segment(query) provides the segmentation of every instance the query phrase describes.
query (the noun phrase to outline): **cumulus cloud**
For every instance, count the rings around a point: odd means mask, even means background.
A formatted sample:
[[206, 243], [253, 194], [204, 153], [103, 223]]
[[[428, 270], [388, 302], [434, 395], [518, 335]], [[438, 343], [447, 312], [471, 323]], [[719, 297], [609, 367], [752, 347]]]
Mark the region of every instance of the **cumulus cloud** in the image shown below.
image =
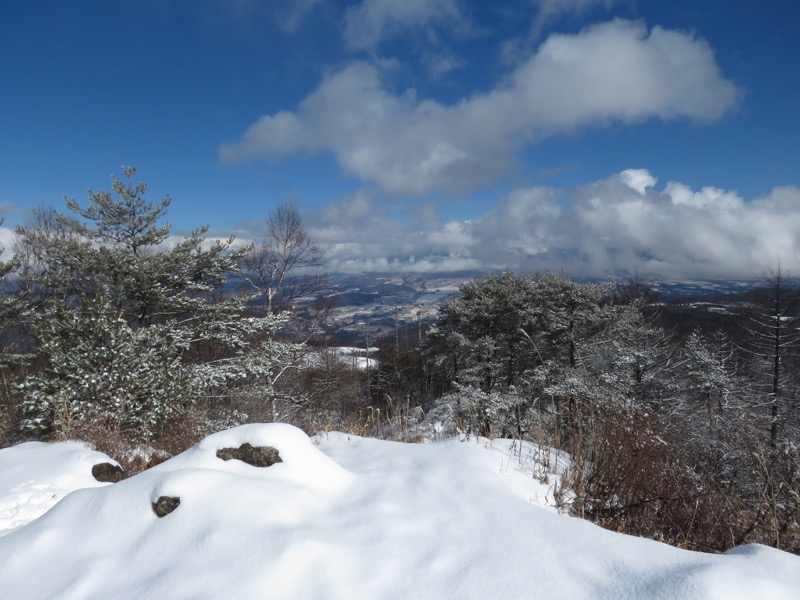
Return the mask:
[[644, 194], [648, 188], [654, 187], [657, 181], [646, 169], [628, 169], [620, 173], [620, 179], [631, 188], [637, 191], [641, 194]]
[[439, 78], [453, 71], [455, 71], [467, 65], [467, 61], [451, 52], [446, 50], [440, 50], [436, 51], [428, 51], [424, 53], [421, 58], [421, 62], [429, 73], [435, 78]]
[[458, 0], [364, 0], [358, 5], [347, 8], [344, 18], [343, 36], [348, 45], [354, 49], [373, 49], [382, 41], [400, 36], [410, 31], [425, 31], [429, 37], [435, 37], [435, 28], [442, 27], [449, 29], [464, 30], [468, 29], [468, 24], [459, 6]]
[[633, 270], [665, 276], [756, 276], [780, 261], [791, 270], [800, 264], [800, 239], [796, 233], [800, 224], [800, 209], [790, 203], [800, 201], [800, 188], [776, 188], [767, 196], [748, 202], [733, 192], [712, 187], [693, 190], [684, 184], [670, 181], [661, 192], [649, 186], [644, 190], [623, 176], [616, 176], [575, 192], [568, 221], [553, 224], [556, 229], [572, 225], [578, 235], [572, 244], [553, 245], [553, 250], [572, 251], [572, 268], [586, 274]]
[[[473, 269], [564, 270], [571, 275], [602, 276], [637, 273], [662, 277], [757, 277], [779, 262], [791, 273], [800, 273], [800, 187], [779, 187], [763, 197], [747, 201], [734, 192], [713, 187], [693, 189], [683, 183], [669, 182], [660, 187], [649, 171], [637, 168], [573, 189], [561, 190], [543, 187], [519, 189], [498, 200], [486, 212], [464, 220], [433, 218], [395, 221], [379, 214], [376, 204], [357, 195], [313, 216], [312, 235], [328, 248], [331, 271], [359, 272], [366, 271], [428, 272]], [[359, 217], [352, 224], [338, 212], [352, 202]]]
[[736, 106], [739, 90], [721, 75], [708, 43], [689, 34], [656, 27], [650, 31], [640, 22], [617, 20], [593, 26], [573, 35], [553, 35], [488, 92], [475, 94], [448, 105], [419, 97], [413, 88], [398, 94], [391, 89], [390, 70], [359, 61], [327, 75], [294, 111], [283, 111], [262, 117], [245, 131], [240, 140], [220, 147], [220, 159], [228, 163], [265, 159], [270, 160], [297, 153], [332, 152], [344, 172], [364, 181], [376, 183], [392, 195], [409, 195], [432, 191], [467, 192], [494, 180], [511, 169], [520, 148], [548, 137], [608, 123], [636, 123], [651, 119], [686, 119], [697, 122], [713, 121]]

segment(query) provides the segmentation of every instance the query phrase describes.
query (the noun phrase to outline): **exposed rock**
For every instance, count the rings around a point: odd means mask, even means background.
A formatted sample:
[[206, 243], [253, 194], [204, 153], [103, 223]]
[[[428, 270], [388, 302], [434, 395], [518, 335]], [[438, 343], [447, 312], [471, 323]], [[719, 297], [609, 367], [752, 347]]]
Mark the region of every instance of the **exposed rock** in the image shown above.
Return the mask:
[[105, 462], [107, 463], [103, 463], [95, 464], [92, 468], [92, 474], [95, 479], [100, 482], [106, 482], [115, 483], [124, 479], [124, 471], [120, 466]]
[[238, 448], [224, 448], [217, 450], [216, 456], [226, 461], [233, 459], [239, 460], [256, 467], [268, 467], [278, 463], [283, 462], [279, 455], [278, 450], [270, 446], [254, 447], [248, 443], [244, 443]]
[[178, 497], [160, 496], [157, 501], [152, 503], [152, 508], [157, 517], [161, 518], [173, 512], [180, 504], [180, 498]]

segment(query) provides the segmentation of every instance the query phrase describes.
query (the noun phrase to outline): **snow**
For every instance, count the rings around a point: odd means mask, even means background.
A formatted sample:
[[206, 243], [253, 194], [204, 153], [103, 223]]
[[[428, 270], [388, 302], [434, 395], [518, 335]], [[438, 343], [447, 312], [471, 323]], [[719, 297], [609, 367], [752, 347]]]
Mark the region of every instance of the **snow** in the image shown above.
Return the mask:
[[351, 367], [360, 371], [378, 367], [378, 360], [369, 356], [380, 351], [377, 347], [362, 348], [346, 346], [316, 348], [311, 348], [308, 354], [305, 358], [305, 364], [320, 367], [325, 366], [327, 357], [331, 357], [344, 367]]
[[[0, 451], [0, 500], [7, 509], [0, 517], [0, 584], [0, 597], [18, 600], [47, 598], [184, 599], [252, 598], [329, 599], [555, 598], [768, 599], [797, 598], [800, 587], [800, 558], [765, 546], [747, 545], [723, 555], [702, 554], [607, 531], [579, 519], [558, 514], [554, 504], [566, 458], [528, 443], [461, 437], [428, 444], [405, 444], [332, 433], [309, 438], [294, 426], [273, 424], [244, 426], [210, 436], [184, 454], [117, 484], [100, 486], [87, 475], [98, 456], [75, 443], [22, 445]], [[265, 469], [215, 457], [217, 449], [246, 443], [276, 447], [283, 461]], [[38, 518], [18, 489], [22, 486], [57, 495], [83, 484]], [[180, 496], [178, 509], [159, 520], [150, 505], [161, 495]]]
[[97, 482], [90, 472], [94, 465], [107, 462], [118, 465], [116, 461], [112, 460], [102, 453], [87, 449], [81, 442], [65, 442], [57, 444], [47, 444], [39, 442], [28, 442], [13, 447], [0, 450], [0, 536], [39, 517], [69, 493], [77, 489], [103, 486], [109, 484]]

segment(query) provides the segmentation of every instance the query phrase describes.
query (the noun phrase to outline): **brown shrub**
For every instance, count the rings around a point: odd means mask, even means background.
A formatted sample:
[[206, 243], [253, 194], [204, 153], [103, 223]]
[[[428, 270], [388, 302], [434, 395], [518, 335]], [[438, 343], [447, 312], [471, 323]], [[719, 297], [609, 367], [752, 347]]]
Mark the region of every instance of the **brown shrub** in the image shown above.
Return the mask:
[[[723, 551], [745, 542], [759, 542], [791, 550], [797, 543], [797, 514], [787, 514], [787, 500], [798, 489], [785, 484], [781, 487], [782, 501], [770, 504], [769, 498], [764, 498], [764, 485], [752, 491], [745, 481], [722, 476], [684, 432], [671, 430], [665, 421], [641, 409], [627, 407], [606, 410], [585, 427], [567, 483], [576, 493], [571, 512], [612, 530], [659, 540], [681, 547], [705, 551]], [[764, 473], [775, 472], [764, 465]], [[784, 542], [776, 544], [778, 534]]]

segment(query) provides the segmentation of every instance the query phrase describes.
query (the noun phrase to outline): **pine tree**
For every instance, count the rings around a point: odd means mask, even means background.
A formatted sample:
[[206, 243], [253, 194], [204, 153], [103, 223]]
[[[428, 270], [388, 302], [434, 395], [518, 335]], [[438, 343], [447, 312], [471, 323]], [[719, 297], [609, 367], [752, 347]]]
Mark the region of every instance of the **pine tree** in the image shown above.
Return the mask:
[[172, 338], [167, 327], [157, 326], [132, 330], [103, 297], [88, 299], [72, 310], [56, 305], [45, 313], [36, 315], [34, 335], [38, 343], [37, 352], [42, 358], [43, 368], [24, 382], [21, 387], [24, 397], [21, 407], [23, 432], [31, 434], [57, 433], [63, 437], [69, 437], [75, 424], [87, 420], [98, 421], [105, 427], [120, 431], [139, 439], [147, 439], [156, 428], [169, 419], [181, 416], [191, 404], [199, 390], [199, 380], [181, 362], [182, 349], [179, 341]]
[[772, 447], [777, 446], [781, 416], [781, 410], [785, 410], [785, 391], [788, 374], [788, 361], [800, 355], [800, 329], [798, 325], [800, 302], [800, 290], [793, 286], [785, 272], [779, 266], [776, 270], [770, 271], [765, 280], [765, 285], [757, 291], [756, 297], [758, 308], [750, 314], [750, 321], [745, 327], [747, 334], [745, 348], [757, 362], [763, 363], [763, 368], [759, 370], [767, 380], [769, 416], [769, 439]]
[[484, 433], [501, 423], [491, 421], [500, 415], [510, 417], [501, 426], [519, 432], [528, 427], [529, 417], [526, 413], [537, 406], [541, 415], [550, 410], [556, 429], [568, 443], [580, 436], [582, 423], [591, 417], [599, 403], [613, 401], [654, 401], [661, 396], [662, 376], [670, 364], [671, 348], [667, 334], [647, 320], [642, 312], [644, 297], [630, 298], [627, 304], [614, 303], [610, 288], [601, 285], [578, 283], [552, 273], [518, 276], [508, 272], [475, 279], [461, 287], [461, 293], [440, 307], [438, 321], [428, 337], [428, 353], [457, 385], [457, 391], [473, 409], [482, 416]]
[[136, 170], [123, 167], [126, 182], [113, 178], [112, 193], [90, 191], [87, 207], [67, 199], [68, 215], [54, 213], [40, 223], [18, 229], [24, 256], [22, 295], [28, 307], [28, 322], [42, 368], [23, 383], [25, 428], [37, 433], [64, 432], [65, 419], [97, 419], [142, 438], [166, 420], [178, 414], [199, 397], [224, 395], [225, 390], [247, 378], [273, 384], [284, 353], [272, 335], [280, 322], [280, 317], [242, 318], [247, 299], [217, 294], [228, 272], [233, 270], [243, 253], [231, 251], [232, 241], [205, 243], [206, 228], [197, 229], [171, 248], [167, 246], [171, 226], [163, 220], [170, 202], [168, 197], [155, 204], [145, 200], [146, 184], [131, 182]]
[[450, 299], [440, 307], [436, 327], [429, 333], [429, 346], [443, 349], [451, 376], [458, 381], [479, 387], [487, 393], [497, 386], [514, 385], [520, 375], [531, 366], [533, 351], [527, 340], [534, 333], [535, 315], [532, 311], [533, 288], [531, 277], [505, 273], [477, 278], [461, 286], [459, 295]]

